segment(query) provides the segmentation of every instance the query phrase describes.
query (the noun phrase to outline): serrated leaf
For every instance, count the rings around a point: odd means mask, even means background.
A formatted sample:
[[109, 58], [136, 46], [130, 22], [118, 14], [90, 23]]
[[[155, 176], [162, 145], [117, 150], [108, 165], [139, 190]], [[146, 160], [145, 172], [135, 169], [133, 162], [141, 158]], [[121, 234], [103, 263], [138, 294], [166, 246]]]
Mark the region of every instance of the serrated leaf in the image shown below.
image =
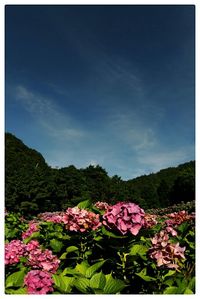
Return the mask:
[[178, 288], [179, 287], [171, 286], [169, 287], [168, 287], [165, 289], [163, 294], [177, 294]]
[[63, 274], [63, 276], [68, 274], [71, 275], [75, 276], [79, 276], [82, 274], [80, 272], [76, 270], [69, 267], [70, 268], [65, 268], [61, 274], [62, 276]]
[[25, 273], [25, 271], [24, 270], [20, 270], [20, 271], [13, 273], [7, 277], [6, 282], [6, 287], [21, 287], [24, 281]]
[[83, 261], [81, 264], [77, 264], [75, 268], [75, 270], [76, 270], [85, 276], [87, 270], [90, 266], [87, 261]]
[[90, 280], [90, 287], [94, 289], [103, 289], [106, 283], [106, 279], [105, 275], [101, 272], [99, 273], [94, 274]]
[[103, 261], [98, 262], [88, 268], [85, 274], [86, 276], [86, 278], [91, 278], [94, 273], [101, 268], [106, 261], [107, 260], [103, 260]]
[[194, 294], [192, 290], [188, 288], [186, 288], [184, 292], [184, 294]]
[[78, 247], [74, 246], [69, 246], [68, 248], [67, 246], [66, 252], [69, 253], [74, 252], [79, 250]]
[[103, 225], [102, 227], [102, 232], [103, 234], [112, 238], [123, 239], [128, 237], [126, 236], [121, 236], [117, 235], [112, 232], [108, 231]]
[[163, 277], [164, 280], [166, 277], [174, 275], [176, 272], [175, 270], [169, 270]]
[[62, 292], [66, 293], [70, 293], [72, 288], [73, 283], [75, 279], [74, 277], [65, 277], [67, 276], [53, 274], [52, 277], [57, 288]]
[[88, 293], [89, 291], [90, 282], [89, 279], [80, 277], [81, 278], [77, 278], [75, 281], [74, 285], [77, 289], [83, 293]]
[[115, 294], [119, 292], [125, 288], [127, 286], [122, 280], [118, 279], [114, 279], [112, 276], [112, 274], [107, 274], [106, 277], [106, 282], [103, 292], [105, 294]]
[[50, 241], [50, 245], [53, 251], [57, 253], [60, 252], [63, 246], [63, 243], [60, 241], [56, 239], [51, 239]]
[[195, 289], [195, 277], [191, 277], [193, 278], [189, 281], [188, 286], [188, 288], [192, 290], [194, 293]]
[[157, 280], [156, 279], [156, 278], [148, 276], [147, 274], [146, 276], [147, 270], [145, 267], [141, 272], [137, 273], [135, 273], [136, 275], [140, 277], [144, 280], [148, 282], [153, 281]]
[[138, 255], [142, 256], [145, 255], [146, 255], [146, 253], [148, 250], [149, 249], [145, 246], [140, 244], [136, 244], [132, 246], [130, 250], [130, 253], [129, 254], [133, 256]]
[[22, 241], [26, 244], [29, 243], [32, 239], [36, 239], [40, 236], [40, 232], [38, 231], [33, 233], [32, 234], [32, 235]]
[[91, 204], [91, 200], [87, 200], [79, 202], [80, 203], [76, 206], [81, 209], [85, 209], [90, 207], [92, 203]]
[[16, 290], [14, 289], [6, 289], [6, 293], [9, 294], [27, 294], [27, 289], [25, 288], [20, 288]]

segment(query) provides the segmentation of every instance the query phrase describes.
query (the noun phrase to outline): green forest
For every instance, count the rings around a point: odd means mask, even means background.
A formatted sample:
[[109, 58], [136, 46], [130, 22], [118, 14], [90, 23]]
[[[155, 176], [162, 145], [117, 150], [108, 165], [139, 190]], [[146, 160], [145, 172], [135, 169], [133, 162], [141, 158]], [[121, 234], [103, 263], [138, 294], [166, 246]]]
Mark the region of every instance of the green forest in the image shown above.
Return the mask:
[[195, 161], [191, 161], [180, 165], [176, 167], [170, 167], [148, 175], [144, 175], [127, 181], [122, 180], [118, 175], [108, 176], [107, 172], [100, 165], [79, 169], [72, 165], [57, 169], [49, 166], [41, 154], [35, 150], [28, 147], [19, 139], [10, 133], [5, 133], [5, 206], [7, 210], [26, 214], [35, 215], [40, 212], [51, 211], [59, 211], [76, 205], [83, 200], [89, 199], [93, 203], [97, 201], [104, 201], [110, 204], [114, 204], [120, 201], [129, 202], [133, 202], [140, 205], [145, 209], [158, 208], [163, 208], [183, 202], [193, 201], [195, 198]]

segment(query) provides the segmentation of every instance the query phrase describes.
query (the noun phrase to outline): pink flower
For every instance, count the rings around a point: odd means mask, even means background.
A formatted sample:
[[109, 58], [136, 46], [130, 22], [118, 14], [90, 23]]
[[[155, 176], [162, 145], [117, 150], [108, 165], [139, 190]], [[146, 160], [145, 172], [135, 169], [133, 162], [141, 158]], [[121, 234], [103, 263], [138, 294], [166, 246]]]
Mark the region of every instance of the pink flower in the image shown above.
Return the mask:
[[169, 237], [166, 230], [163, 230], [158, 233], [152, 239], [152, 245], [154, 245], [150, 248], [149, 253], [151, 258], [156, 260], [157, 264], [158, 267], [162, 266], [166, 266], [167, 268], [171, 268], [178, 269], [178, 263], [177, 265], [178, 260], [184, 259], [185, 257], [184, 255], [185, 247], [180, 247], [178, 242], [175, 244], [170, 242]]
[[99, 201], [95, 203], [94, 206], [100, 210], [107, 210], [109, 208], [109, 204], [105, 202], [103, 202]]
[[150, 214], [146, 213], [145, 212], [144, 218], [145, 224], [144, 222], [144, 227], [146, 228], [150, 228], [157, 224], [157, 219], [156, 221], [157, 216], [155, 215]]
[[39, 230], [38, 226], [38, 222], [31, 221], [30, 223], [29, 221], [29, 227], [27, 231], [22, 233], [22, 239], [25, 239], [31, 236], [33, 233], [38, 231]]
[[10, 264], [14, 264], [19, 262], [20, 261], [20, 257], [24, 257], [23, 256], [25, 252], [25, 245], [22, 241], [18, 240], [12, 240], [10, 243], [6, 244], [5, 245], [5, 263], [6, 265]]
[[188, 213], [189, 212], [187, 212], [183, 210], [184, 211], [175, 212], [167, 215], [169, 219], [164, 222], [169, 226], [173, 226], [177, 227], [176, 226], [181, 224], [181, 223], [186, 221], [193, 220], [195, 216], [194, 216], [193, 212], [190, 216]]
[[76, 231], [84, 232], [88, 230], [95, 230], [101, 226], [102, 225], [99, 218], [99, 214], [96, 214], [92, 212], [88, 211], [84, 209], [80, 209], [77, 207], [73, 207], [75, 208], [68, 208], [66, 211], [66, 212], [63, 217], [63, 221], [66, 225], [66, 229], [70, 230], [71, 231]]
[[53, 292], [53, 286], [52, 288], [53, 283], [53, 279], [51, 278], [51, 274], [48, 273], [43, 271], [37, 270], [30, 270], [32, 271], [28, 272], [24, 279], [24, 285], [28, 287], [27, 288], [28, 294], [45, 294]]
[[39, 269], [53, 273], [55, 273], [57, 270], [59, 266], [60, 260], [56, 257], [58, 256], [53, 255], [51, 251], [47, 249], [43, 251], [40, 248], [36, 247], [36, 248], [30, 251], [27, 257], [28, 262], [27, 264], [31, 266], [35, 269]]
[[144, 224], [144, 211], [137, 205], [133, 203], [128, 203], [120, 202], [110, 207], [109, 206], [106, 212], [103, 216], [103, 220], [104, 218], [103, 224], [107, 226], [111, 229], [114, 228], [114, 229], [118, 229], [123, 235], [129, 232], [134, 235], [137, 235], [139, 231]]
[[62, 223], [63, 221], [63, 217], [64, 213], [62, 212], [44, 212], [46, 213], [42, 213], [38, 215], [39, 218], [44, 221], [56, 223]]

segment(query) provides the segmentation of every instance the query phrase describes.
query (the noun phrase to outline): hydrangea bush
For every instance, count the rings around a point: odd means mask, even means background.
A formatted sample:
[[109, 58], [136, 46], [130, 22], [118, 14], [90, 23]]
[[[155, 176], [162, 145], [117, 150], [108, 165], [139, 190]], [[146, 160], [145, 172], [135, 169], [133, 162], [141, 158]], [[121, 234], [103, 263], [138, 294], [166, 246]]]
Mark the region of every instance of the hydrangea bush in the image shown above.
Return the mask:
[[[148, 213], [135, 203], [125, 202], [119, 202], [114, 205], [98, 201], [94, 204], [85, 201], [77, 206], [60, 212], [48, 212], [40, 214], [30, 221], [7, 211], [5, 225], [6, 230], [5, 255], [5, 272], [6, 276], [5, 287], [6, 294], [193, 294], [195, 290], [195, 234], [194, 230], [195, 213], [190, 214], [184, 210], [166, 214], [158, 214]], [[20, 224], [16, 227], [15, 234], [11, 234], [12, 219], [15, 219], [15, 224]]]

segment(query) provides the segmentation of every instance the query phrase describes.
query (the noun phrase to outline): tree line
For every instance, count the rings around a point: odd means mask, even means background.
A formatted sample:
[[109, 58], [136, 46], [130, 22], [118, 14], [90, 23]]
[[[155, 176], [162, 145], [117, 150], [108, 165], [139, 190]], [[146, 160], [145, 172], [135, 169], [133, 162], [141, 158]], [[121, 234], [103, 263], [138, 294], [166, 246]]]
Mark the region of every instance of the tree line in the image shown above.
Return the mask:
[[144, 175], [134, 179], [124, 181], [117, 175], [109, 177], [105, 169], [98, 165], [94, 166], [91, 165], [83, 169], [78, 169], [72, 165], [58, 169], [52, 168], [46, 163], [42, 155], [35, 150], [28, 147], [19, 139], [10, 133], [5, 133], [5, 206], [8, 210], [15, 211], [19, 211], [25, 214], [35, 214], [46, 211], [59, 211], [71, 206], [73, 206], [84, 200], [89, 199], [93, 202], [100, 201], [105, 201], [111, 204], [121, 201], [135, 202], [145, 209], [160, 207], [165, 207], [177, 203], [191, 201], [195, 199], [195, 161], [191, 161], [180, 165], [176, 167], [171, 167], [148, 175]]

